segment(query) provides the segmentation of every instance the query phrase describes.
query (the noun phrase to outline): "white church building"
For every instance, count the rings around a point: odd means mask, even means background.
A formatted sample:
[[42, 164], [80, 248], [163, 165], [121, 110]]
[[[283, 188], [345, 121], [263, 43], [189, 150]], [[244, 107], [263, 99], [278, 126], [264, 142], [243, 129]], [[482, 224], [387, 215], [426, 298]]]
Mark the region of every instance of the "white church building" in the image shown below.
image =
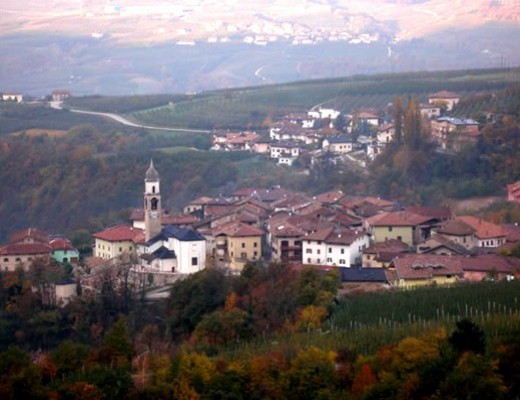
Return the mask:
[[174, 225], [162, 225], [161, 221], [162, 215], [162, 206], [159, 175], [152, 161], [145, 175], [144, 208], [144, 239], [137, 244], [137, 252], [142, 262], [142, 267], [151, 272], [190, 274], [205, 269], [206, 243], [205, 238], [194, 230], [187, 228], [181, 228]]
[[162, 205], [159, 174], [151, 161], [144, 180], [144, 221], [142, 229], [136, 227], [124, 226], [111, 227], [92, 235], [95, 240], [94, 249], [94, 256], [108, 260], [113, 259], [124, 253], [134, 253], [138, 256], [140, 264], [136, 268], [137, 272], [188, 274], [197, 272], [205, 268], [206, 246], [205, 238], [196, 231], [188, 228], [182, 228], [175, 225], [162, 225]]

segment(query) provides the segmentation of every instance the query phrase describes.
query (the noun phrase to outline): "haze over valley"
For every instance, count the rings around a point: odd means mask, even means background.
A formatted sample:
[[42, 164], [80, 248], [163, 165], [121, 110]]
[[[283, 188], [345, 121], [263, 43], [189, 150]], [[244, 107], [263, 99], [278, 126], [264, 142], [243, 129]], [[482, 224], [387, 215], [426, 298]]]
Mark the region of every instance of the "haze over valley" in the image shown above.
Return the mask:
[[514, 66], [520, 63], [520, 17], [517, 1], [397, 1], [379, 0], [368, 5], [363, 1], [234, 1], [216, 2], [212, 0], [175, 2], [159, 1], [76, 1], [24, 2], [4, 1], [0, 8], [0, 48], [3, 58], [0, 68], [0, 90], [11, 90], [41, 96], [56, 88], [67, 88], [75, 95], [92, 94], [134, 94], [176, 92], [196, 92], [213, 89], [352, 75], [418, 70], [435, 70]]

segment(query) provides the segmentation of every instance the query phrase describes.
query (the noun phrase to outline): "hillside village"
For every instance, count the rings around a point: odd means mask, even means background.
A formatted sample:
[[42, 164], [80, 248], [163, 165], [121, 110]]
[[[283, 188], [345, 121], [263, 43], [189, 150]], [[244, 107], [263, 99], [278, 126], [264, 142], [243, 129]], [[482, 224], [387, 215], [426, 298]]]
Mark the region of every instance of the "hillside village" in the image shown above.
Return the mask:
[[[238, 132], [218, 131], [213, 134], [213, 151], [249, 151], [267, 155], [279, 164], [292, 166], [297, 159], [303, 160], [307, 154], [312, 164], [325, 154], [330, 153], [333, 164], [343, 161], [354, 163], [363, 167], [375, 159], [394, 138], [396, 129], [393, 117], [393, 105], [389, 104], [384, 110], [370, 108], [357, 110], [349, 114], [330, 108], [316, 107], [305, 113], [293, 113], [285, 116], [282, 120], [273, 122], [269, 128], [269, 137], [253, 132]], [[431, 142], [438, 146], [438, 151], [455, 153], [467, 146], [476, 143], [479, 135], [479, 122], [469, 118], [458, 118], [449, 115], [461, 98], [459, 94], [444, 90], [428, 96], [428, 102], [419, 104], [418, 110], [421, 121], [421, 127]]]
[[152, 160], [144, 176], [143, 208], [135, 209], [128, 224], [112, 226], [92, 235], [93, 255], [79, 264], [79, 253], [66, 238], [54, 236], [33, 227], [12, 235], [8, 244], [0, 248], [2, 271], [13, 271], [20, 265], [29, 270], [34, 260], [52, 258], [61, 263], [74, 266], [74, 271], [67, 280], [55, 282], [56, 302], [66, 304], [77, 292], [78, 281], [85, 294], [96, 294], [107, 271], [118, 271], [123, 263], [134, 280], [148, 286], [160, 286], [207, 268], [223, 268], [238, 274], [247, 263], [285, 262], [297, 268], [311, 265], [323, 270], [338, 269], [343, 285], [410, 288], [418, 286], [452, 284], [463, 281], [474, 282], [485, 280], [511, 280], [519, 277], [520, 260], [501, 255], [520, 243], [520, 228], [517, 224], [499, 225], [469, 215], [454, 215], [448, 207], [403, 207], [396, 202], [374, 197], [356, 197], [337, 190], [312, 196], [278, 187], [263, 188], [244, 188], [217, 198], [202, 196], [188, 203], [180, 214], [170, 213], [162, 207], [160, 174]]

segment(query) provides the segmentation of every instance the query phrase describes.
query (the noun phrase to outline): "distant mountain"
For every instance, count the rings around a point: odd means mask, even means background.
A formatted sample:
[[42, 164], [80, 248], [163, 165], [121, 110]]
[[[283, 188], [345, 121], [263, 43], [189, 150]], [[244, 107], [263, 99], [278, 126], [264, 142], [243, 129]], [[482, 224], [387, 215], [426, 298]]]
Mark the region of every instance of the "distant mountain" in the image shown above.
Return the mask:
[[17, 90], [40, 96], [57, 87], [70, 89], [75, 94], [109, 93], [119, 94], [198, 91], [219, 88], [366, 73], [390, 72], [423, 69], [446, 69], [476, 67], [501, 67], [520, 64], [520, 14], [517, 0], [489, 1], [434, 0], [424, 1], [400, 0], [316, 0], [312, 1], [264, 0], [203, 0], [191, 2], [111, 0], [45, 1], [28, 0], [24, 2], [4, 0], [0, 6], [0, 49], [2, 56], [0, 67], [0, 91]]

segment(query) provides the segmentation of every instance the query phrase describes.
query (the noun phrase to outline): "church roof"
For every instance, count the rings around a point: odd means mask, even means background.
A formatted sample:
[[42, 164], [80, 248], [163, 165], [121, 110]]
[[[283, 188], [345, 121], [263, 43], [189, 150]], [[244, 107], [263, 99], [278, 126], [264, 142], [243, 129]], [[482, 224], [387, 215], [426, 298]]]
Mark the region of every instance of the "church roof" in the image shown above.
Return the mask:
[[150, 163], [150, 165], [145, 175], [145, 181], [148, 182], [159, 181], [159, 175], [153, 164], [153, 160], [151, 160]]
[[145, 245], [150, 245], [160, 240], [168, 240], [168, 238], [175, 238], [180, 241], [205, 241], [205, 238], [196, 231], [185, 227], [182, 228], [174, 225], [165, 225], [162, 229], [160, 233], [148, 241]]

